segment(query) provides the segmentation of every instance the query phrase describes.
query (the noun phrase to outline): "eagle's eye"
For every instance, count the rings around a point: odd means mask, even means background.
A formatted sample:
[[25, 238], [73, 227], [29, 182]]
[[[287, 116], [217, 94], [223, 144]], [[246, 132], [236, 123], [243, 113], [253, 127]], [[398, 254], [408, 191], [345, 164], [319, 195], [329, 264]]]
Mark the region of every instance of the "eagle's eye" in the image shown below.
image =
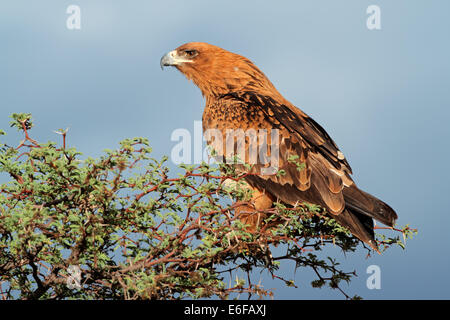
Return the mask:
[[184, 50], [185, 55], [191, 58], [196, 56], [197, 54], [198, 56], [198, 51], [196, 50]]

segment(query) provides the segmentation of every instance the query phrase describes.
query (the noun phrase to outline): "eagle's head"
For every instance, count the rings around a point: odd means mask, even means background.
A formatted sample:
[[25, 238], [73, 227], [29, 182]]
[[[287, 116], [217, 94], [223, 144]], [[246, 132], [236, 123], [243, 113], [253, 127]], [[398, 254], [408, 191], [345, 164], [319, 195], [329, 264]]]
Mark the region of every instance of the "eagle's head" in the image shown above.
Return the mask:
[[169, 52], [162, 57], [160, 61], [161, 67], [168, 66], [174, 66], [190, 80], [191, 80], [198, 86], [205, 97], [215, 97], [232, 92], [247, 90], [247, 91], [266, 90], [276, 90], [266, 76], [248, 59], [242, 56], [228, 51], [216, 46], [207, 43], [199, 42], [191, 42], [182, 45], [174, 50]]

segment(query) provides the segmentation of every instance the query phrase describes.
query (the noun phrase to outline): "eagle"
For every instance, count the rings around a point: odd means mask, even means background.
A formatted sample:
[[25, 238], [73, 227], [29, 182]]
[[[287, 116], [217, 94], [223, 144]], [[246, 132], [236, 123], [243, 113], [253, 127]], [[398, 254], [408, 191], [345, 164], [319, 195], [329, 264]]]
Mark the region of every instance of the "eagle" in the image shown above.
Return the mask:
[[[372, 195], [358, 188], [351, 177], [352, 169], [344, 155], [323, 127], [306, 114], [283, 97], [260, 69], [246, 57], [228, 51], [217, 46], [201, 42], [189, 42], [164, 55], [160, 61], [161, 68], [168, 66], [173, 66], [198, 87], [206, 101], [202, 122], [205, 139], [215, 152], [217, 157], [224, 159], [229, 140], [230, 132], [244, 132], [244, 139], [232, 143], [233, 152], [244, 149], [243, 156], [233, 164], [241, 172], [249, 172], [245, 177], [246, 185], [253, 191], [250, 203], [245, 207], [236, 210], [243, 222], [255, 229], [262, 220], [261, 212], [273, 207], [273, 203], [277, 201], [291, 207], [303, 203], [318, 205], [323, 208], [325, 213], [351, 232], [356, 237], [378, 252], [378, 248], [374, 233], [374, 220], [393, 228], [398, 215], [389, 205]], [[257, 153], [257, 159], [251, 155], [256, 143], [256, 148], [266, 143], [268, 151], [264, 157], [261, 152]], [[276, 155], [276, 170], [273, 170], [272, 162], [267, 159]], [[207, 136], [207, 132], [218, 132], [222, 134], [222, 138], [212, 135]]]

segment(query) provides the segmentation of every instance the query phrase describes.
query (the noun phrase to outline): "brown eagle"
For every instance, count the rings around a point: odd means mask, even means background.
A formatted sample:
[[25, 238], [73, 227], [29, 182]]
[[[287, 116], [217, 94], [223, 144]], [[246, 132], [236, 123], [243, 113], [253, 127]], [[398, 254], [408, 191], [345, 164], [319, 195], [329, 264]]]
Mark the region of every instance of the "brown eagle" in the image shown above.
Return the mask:
[[[251, 170], [253, 174], [247, 175], [246, 181], [253, 192], [252, 204], [241, 210], [241, 220], [256, 227], [261, 219], [260, 212], [272, 207], [275, 200], [292, 206], [303, 202], [320, 205], [340, 224], [350, 230], [352, 234], [378, 251], [374, 235], [374, 219], [388, 226], [394, 226], [397, 216], [394, 210], [382, 201], [358, 188], [351, 178], [352, 170], [344, 155], [324, 129], [315, 121], [284, 98], [260, 69], [247, 58], [206, 43], [192, 42], [183, 45], [163, 56], [160, 61], [161, 67], [174, 66], [190, 80], [198, 86], [207, 101], [202, 120], [204, 134], [210, 130], [220, 131], [224, 137], [234, 131], [259, 133], [245, 135], [243, 146], [246, 152], [243, 161], [253, 165]], [[277, 153], [277, 174], [266, 170], [271, 164], [267, 159], [251, 162], [249, 154], [255, 143], [262, 144], [259, 132], [267, 133], [264, 142], [271, 145], [267, 155]], [[222, 157], [228, 138], [206, 137], [208, 144]], [[237, 165], [240, 170], [248, 170], [248, 166]], [[272, 146], [275, 138], [277, 142], [276, 149]], [[276, 130], [277, 135], [271, 135]]]

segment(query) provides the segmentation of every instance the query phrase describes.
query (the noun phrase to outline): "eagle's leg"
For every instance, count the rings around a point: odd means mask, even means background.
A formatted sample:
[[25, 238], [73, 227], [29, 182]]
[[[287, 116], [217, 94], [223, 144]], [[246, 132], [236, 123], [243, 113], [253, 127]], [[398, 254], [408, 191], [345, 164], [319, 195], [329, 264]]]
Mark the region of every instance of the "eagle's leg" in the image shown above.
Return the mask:
[[[235, 214], [246, 227], [246, 231], [252, 233], [258, 232], [259, 228], [261, 228], [263, 222], [267, 217], [267, 210], [273, 207], [274, 198], [269, 194], [264, 191], [248, 186], [248, 188], [252, 190], [252, 195], [249, 202], [239, 206], [235, 210]], [[267, 243], [259, 243], [259, 246], [250, 246], [248, 247], [244, 245], [253, 255], [260, 256], [264, 259], [266, 266], [273, 265], [273, 258], [271, 252]]]
[[262, 223], [267, 216], [265, 211], [273, 207], [274, 198], [270, 195], [264, 191], [259, 189], [253, 188], [248, 185], [247, 189], [248, 188], [252, 190], [252, 195], [249, 201], [237, 206], [235, 210], [236, 217], [238, 217], [243, 224], [247, 226], [246, 230], [253, 233], [257, 231], [259, 227], [261, 227]]

